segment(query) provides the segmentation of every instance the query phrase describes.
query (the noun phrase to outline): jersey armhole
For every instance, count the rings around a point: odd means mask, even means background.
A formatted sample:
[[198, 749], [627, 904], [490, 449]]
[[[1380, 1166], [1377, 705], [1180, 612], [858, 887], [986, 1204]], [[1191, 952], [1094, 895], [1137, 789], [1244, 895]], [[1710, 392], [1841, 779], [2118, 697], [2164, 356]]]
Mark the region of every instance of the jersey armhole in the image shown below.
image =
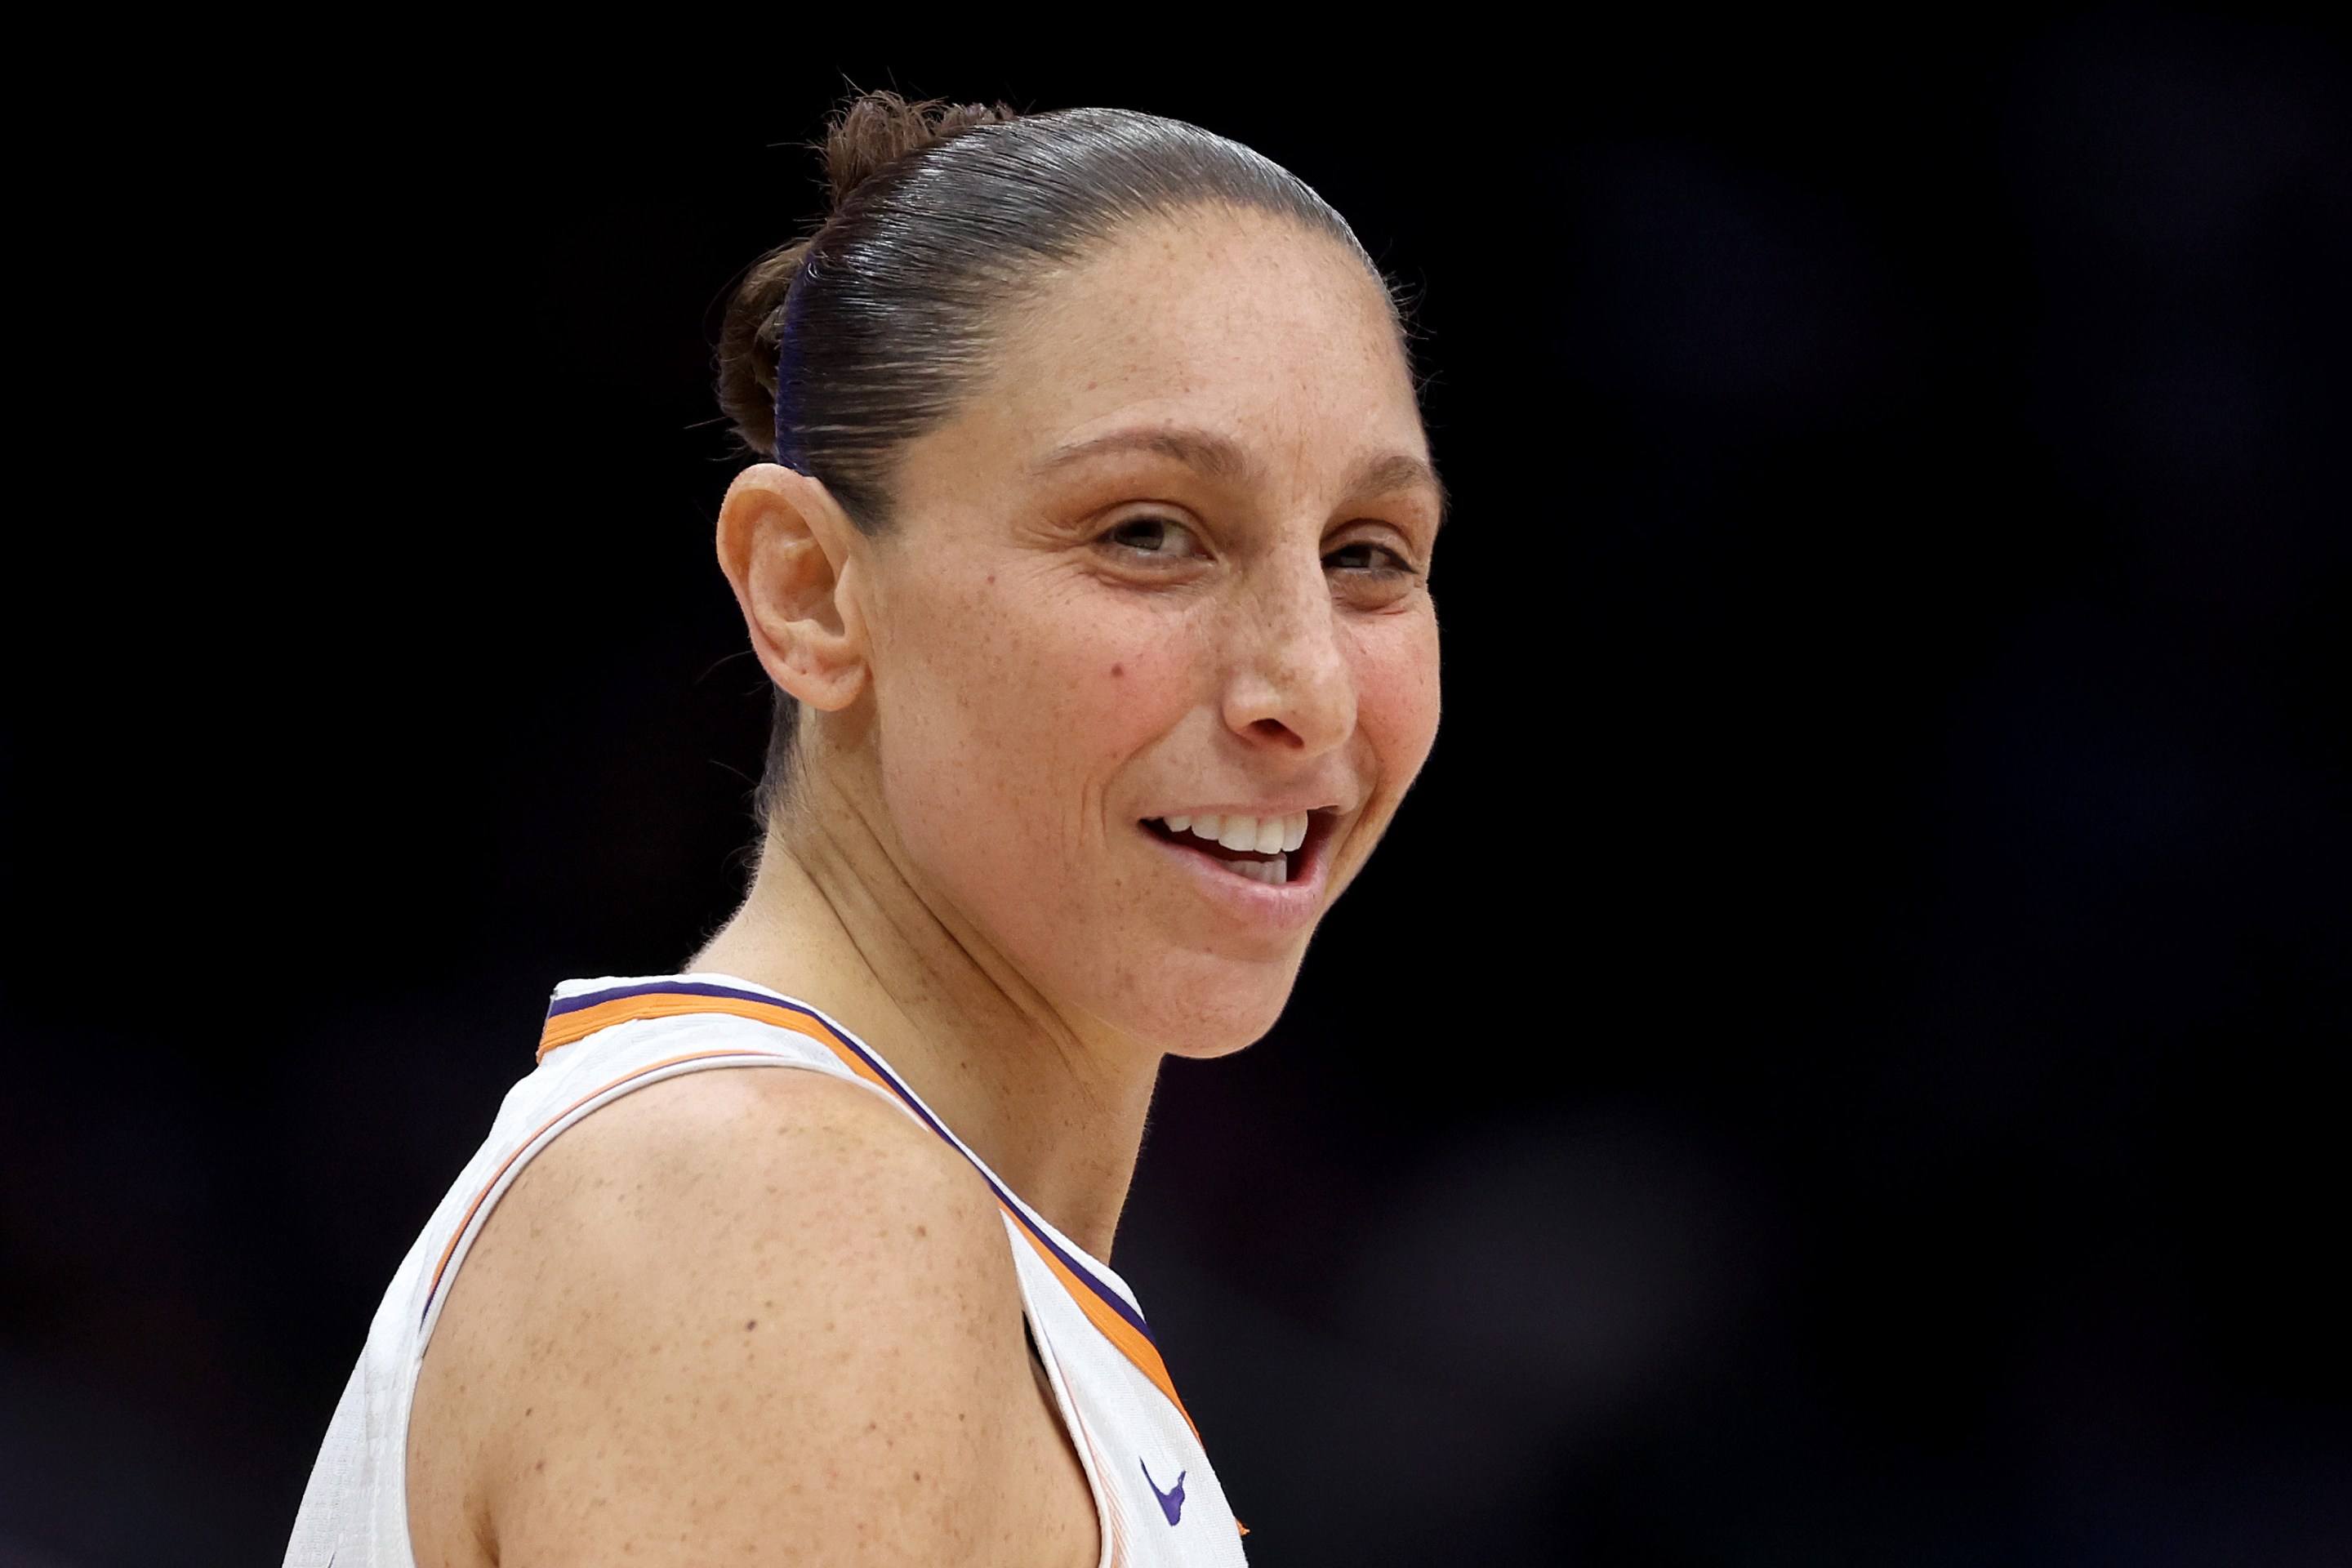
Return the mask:
[[1014, 1255], [1023, 1299], [1023, 1327], [1028, 1351], [1044, 1372], [1065, 1431], [1080, 1463], [1095, 1504], [1101, 1550], [1097, 1568], [1117, 1568], [1129, 1560], [1125, 1546], [1123, 1524], [1103, 1475], [1099, 1454], [1077, 1409], [1066, 1375], [1047, 1340], [1037, 1331], [1031, 1306], [1026, 1273], [1018, 1267], [1026, 1240], [1015, 1228], [1015, 1222], [1008, 1213], [1003, 1217]]

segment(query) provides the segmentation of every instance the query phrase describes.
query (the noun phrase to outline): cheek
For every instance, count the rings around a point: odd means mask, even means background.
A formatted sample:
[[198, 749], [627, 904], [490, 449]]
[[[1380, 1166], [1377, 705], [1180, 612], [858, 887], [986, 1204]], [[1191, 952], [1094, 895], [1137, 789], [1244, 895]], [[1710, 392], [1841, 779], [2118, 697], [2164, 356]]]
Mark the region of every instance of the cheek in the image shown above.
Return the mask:
[[1381, 764], [1381, 792], [1391, 805], [1405, 792], [1424, 763], [1433, 746], [1440, 718], [1439, 637], [1433, 612], [1382, 617], [1360, 626], [1350, 653], [1357, 682], [1359, 726]]
[[894, 606], [893, 637], [877, 654], [876, 686], [887, 790], [901, 837], [954, 883], [1018, 884], [1031, 899], [1046, 879], [1075, 892], [1066, 871], [1100, 835], [1104, 795], [1120, 764], [1180, 720], [1190, 700], [1192, 683], [1181, 626], [1116, 593], [1085, 584], [1063, 587], [1003, 571]]

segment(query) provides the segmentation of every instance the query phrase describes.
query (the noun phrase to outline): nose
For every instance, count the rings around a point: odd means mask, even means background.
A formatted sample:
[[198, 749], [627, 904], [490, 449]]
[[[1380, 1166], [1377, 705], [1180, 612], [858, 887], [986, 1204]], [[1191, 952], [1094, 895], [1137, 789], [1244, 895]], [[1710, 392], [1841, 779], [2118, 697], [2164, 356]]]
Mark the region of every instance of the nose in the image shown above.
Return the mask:
[[1355, 684], [1343, 641], [1345, 633], [1318, 552], [1310, 549], [1263, 560], [1247, 576], [1225, 628], [1232, 654], [1223, 702], [1223, 720], [1232, 732], [1252, 745], [1304, 757], [1317, 756], [1340, 746], [1355, 729], [1357, 711]]

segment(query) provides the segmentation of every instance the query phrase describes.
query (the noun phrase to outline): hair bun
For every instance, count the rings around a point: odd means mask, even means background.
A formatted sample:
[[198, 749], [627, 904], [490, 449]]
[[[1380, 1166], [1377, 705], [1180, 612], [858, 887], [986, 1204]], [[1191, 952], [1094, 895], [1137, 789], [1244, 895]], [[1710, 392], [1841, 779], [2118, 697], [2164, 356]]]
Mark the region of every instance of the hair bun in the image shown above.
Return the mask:
[[829, 125], [823, 151], [832, 210], [838, 211], [853, 192], [874, 175], [909, 154], [979, 125], [1006, 122], [1019, 117], [1005, 104], [953, 104], [936, 100], [910, 102], [892, 90], [864, 92], [849, 103]]
[[[753, 454], [772, 458], [776, 370], [790, 290], [814, 238], [772, 250], [748, 270], [726, 307], [718, 349], [719, 403]], [[822, 150], [831, 210], [836, 213], [855, 190], [901, 159], [977, 126], [1009, 121], [1019, 117], [1007, 105], [951, 104], [940, 100], [908, 101], [893, 91], [861, 93], [831, 121]]]
[[784, 331], [786, 300], [810, 242], [805, 239], [768, 253], [748, 270], [726, 305], [718, 348], [718, 400], [743, 442], [756, 456], [772, 458], [777, 359]]

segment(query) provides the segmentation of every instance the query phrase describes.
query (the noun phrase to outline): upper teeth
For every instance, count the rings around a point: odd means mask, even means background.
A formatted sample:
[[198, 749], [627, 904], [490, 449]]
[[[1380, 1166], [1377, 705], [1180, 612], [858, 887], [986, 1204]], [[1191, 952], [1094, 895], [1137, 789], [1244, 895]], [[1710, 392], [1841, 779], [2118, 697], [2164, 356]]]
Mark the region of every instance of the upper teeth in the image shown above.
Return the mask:
[[1286, 816], [1264, 817], [1214, 814], [1169, 816], [1162, 819], [1170, 832], [1188, 832], [1229, 849], [1267, 855], [1295, 852], [1302, 846], [1307, 831], [1308, 813], [1301, 812]]

